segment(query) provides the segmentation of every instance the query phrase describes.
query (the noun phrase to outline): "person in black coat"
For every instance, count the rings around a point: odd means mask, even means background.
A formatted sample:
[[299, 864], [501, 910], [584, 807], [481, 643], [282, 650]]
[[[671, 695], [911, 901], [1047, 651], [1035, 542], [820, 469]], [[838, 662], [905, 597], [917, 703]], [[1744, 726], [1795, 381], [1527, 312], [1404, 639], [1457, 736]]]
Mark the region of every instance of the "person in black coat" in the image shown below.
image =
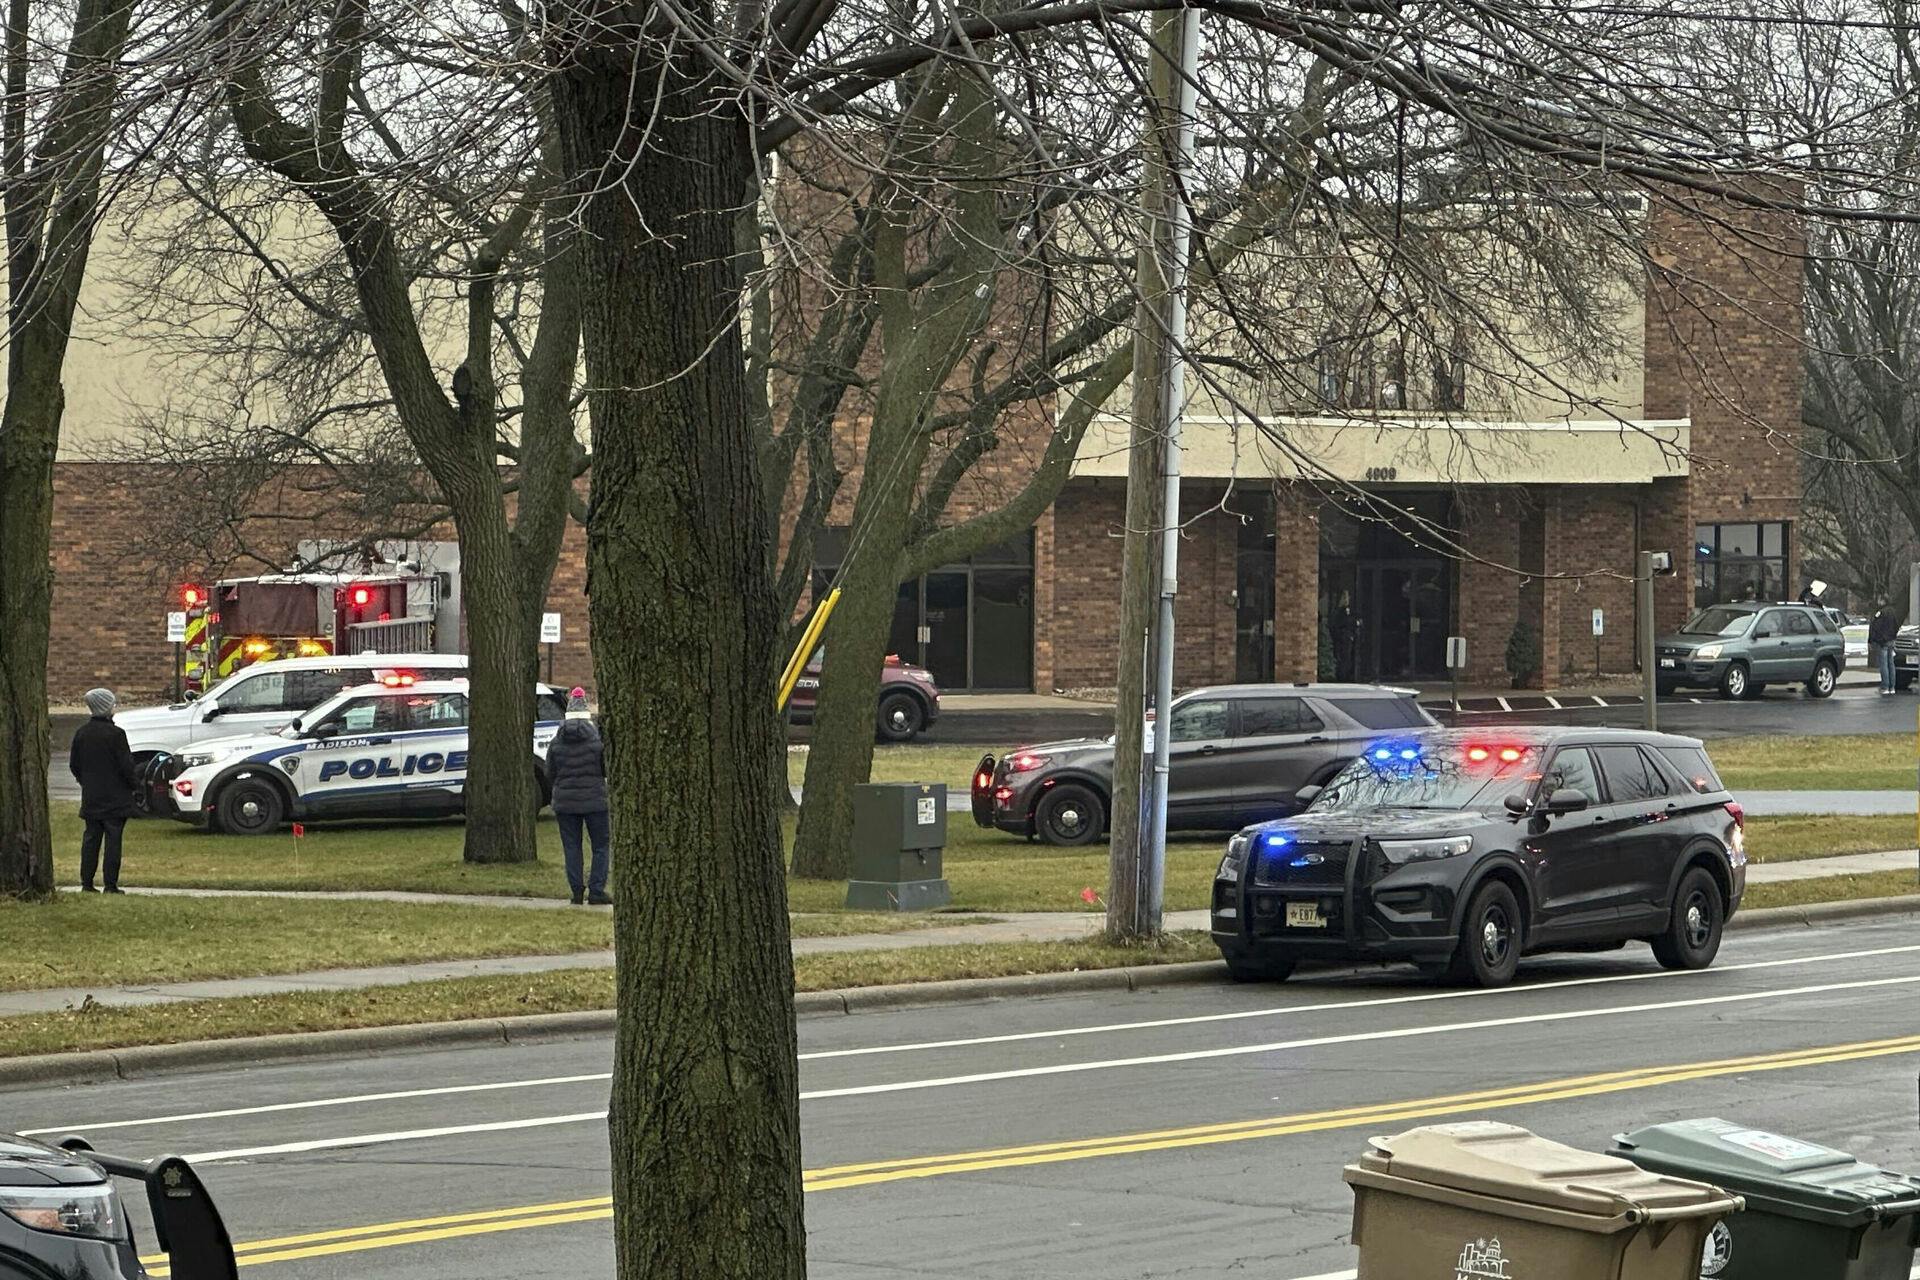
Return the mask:
[[[549, 745], [546, 760], [552, 807], [559, 825], [566, 872], [574, 904], [612, 905], [606, 890], [610, 856], [610, 832], [603, 743], [593, 723], [583, 689], [576, 687], [570, 693], [565, 722]], [[582, 831], [592, 844], [591, 871], [582, 881]]]
[[138, 779], [125, 732], [113, 722], [116, 698], [109, 689], [95, 688], [84, 694], [91, 718], [76, 731], [70, 747], [69, 769], [81, 788], [80, 816], [86, 821], [81, 850], [81, 876], [83, 892], [95, 892], [94, 879], [104, 845], [104, 892], [111, 894], [121, 893], [118, 883], [122, 853], [122, 836], [125, 822], [136, 813], [135, 797]]
[[1880, 694], [1891, 695], [1897, 690], [1897, 675], [1892, 644], [1899, 633], [1900, 624], [1890, 607], [1884, 607], [1876, 613], [1869, 626], [1868, 637], [1869, 648], [1876, 660], [1880, 677]]

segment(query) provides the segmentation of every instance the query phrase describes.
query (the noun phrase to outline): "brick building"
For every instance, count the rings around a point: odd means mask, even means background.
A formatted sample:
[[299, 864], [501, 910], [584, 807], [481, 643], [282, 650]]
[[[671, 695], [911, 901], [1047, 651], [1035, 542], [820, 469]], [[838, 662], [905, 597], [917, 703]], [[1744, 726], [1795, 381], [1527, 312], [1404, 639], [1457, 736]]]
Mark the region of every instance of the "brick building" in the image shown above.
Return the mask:
[[[1633, 564], [1639, 549], [1672, 551], [1678, 572], [1657, 586], [1658, 624], [1673, 627], [1696, 605], [1722, 599], [1793, 596], [1799, 589], [1800, 245], [1797, 219], [1781, 214], [1715, 212], [1690, 219], [1656, 205], [1645, 217], [1656, 269], [1621, 305], [1622, 355], [1593, 387], [1504, 404], [1502, 417], [1476, 415], [1472, 388], [1444, 410], [1363, 409], [1271, 420], [1287, 449], [1230, 413], [1197, 404], [1183, 423], [1184, 498], [1176, 679], [1183, 686], [1234, 679], [1443, 679], [1446, 636], [1467, 637], [1469, 682], [1506, 684], [1508, 639], [1523, 622], [1538, 636], [1539, 679], [1549, 684], [1634, 668]], [[901, 586], [891, 648], [927, 664], [949, 690], [1039, 690], [1111, 687], [1115, 676], [1127, 424], [1111, 415], [1094, 421], [1064, 492], [1025, 536]], [[161, 624], [175, 585], [213, 570], [141, 544], [142, 509], [155, 498], [129, 469], [84, 461], [90, 425], [112, 419], [98, 386], [150, 375], [123, 349], [97, 384], [70, 374], [69, 444], [56, 468], [56, 574], [51, 683], [57, 701], [102, 681], [138, 695], [164, 689], [172, 672]], [[997, 502], [1029, 471], [1053, 419], [1047, 406], [1001, 428], [1002, 448], [964, 482], [946, 512], [955, 521]], [[582, 530], [570, 527], [548, 606], [566, 619], [555, 665], [559, 680], [589, 679]], [[817, 580], [826, 580], [842, 552], [864, 444], [862, 414], [850, 401], [835, 448], [849, 474], [816, 549]], [[282, 496], [283, 542], [350, 534], [302, 520], [300, 484], [290, 482]]]

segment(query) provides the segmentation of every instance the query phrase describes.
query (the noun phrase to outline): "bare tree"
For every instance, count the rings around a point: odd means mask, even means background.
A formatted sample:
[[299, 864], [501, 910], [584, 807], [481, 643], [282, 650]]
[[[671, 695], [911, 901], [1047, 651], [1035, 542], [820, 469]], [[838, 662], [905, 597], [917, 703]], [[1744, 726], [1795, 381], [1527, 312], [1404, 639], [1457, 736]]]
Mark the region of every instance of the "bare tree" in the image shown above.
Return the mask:
[[0, 111], [0, 193], [7, 248], [7, 387], [0, 419], [0, 895], [47, 899], [54, 893], [46, 772], [49, 754], [46, 684], [52, 586], [51, 553], [52, 475], [64, 405], [62, 368], [103, 194], [103, 177], [135, 7], [134, 0], [80, 0], [72, 7], [10, 0], [6, 26], [4, 107]]
[[[465, 858], [480, 863], [532, 860], [538, 799], [530, 752], [539, 616], [567, 520], [576, 453], [571, 400], [581, 306], [569, 225], [554, 198], [563, 183], [543, 84], [499, 73], [497, 61], [459, 62], [461, 37], [451, 39], [453, 63], [407, 44], [423, 15], [407, 8], [388, 16], [349, 0], [321, 19], [297, 25], [276, 50], [234, 63], [225, 101], [246, 156], [292, 186], [323, 217], [344, 254], [359, 305], [357, 320], [378, 363], [392, 406], [459, 535], [470, 654], [472, 761], [466, 792]], [[410, 212], [395, 193], [410, 178], [455, 205], [465, 298], [463, 358], [444, 389], [422, 329], [398, 220]], [[499, 480], [501, 387], [496, 370], [496, 295], [504, 267], [516, 255], [530, 260], [540, 279], [539, 322], [522, 361], [514, 512]], [[468, 198], [436, 171], [487, 144], [518, 162], [498, 165], [499, 185]], [[496, 51], [526, 37], [523, 16], [509, 6], [498, 25], [469, 36]], [[450, 8], [425, 27], [429, 36], [464, 29], [463, 14]], [[438, 89], [442, 93], [431, 110], [414, 116], [408, 107]], [[418, 156], [404, 136], [411, 126], [426, 135]]]

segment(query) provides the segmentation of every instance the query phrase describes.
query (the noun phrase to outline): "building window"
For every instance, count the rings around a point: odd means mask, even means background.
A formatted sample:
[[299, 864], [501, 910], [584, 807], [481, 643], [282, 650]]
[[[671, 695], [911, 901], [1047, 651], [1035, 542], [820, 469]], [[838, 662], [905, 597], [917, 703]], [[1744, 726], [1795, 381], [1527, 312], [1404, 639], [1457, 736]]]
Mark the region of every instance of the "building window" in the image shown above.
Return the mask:
[[1382, 386], [1380, 407], [1388, 409], [1401, 410], [1406, 408], [1406, 365], [1404, 345], [1396, 338], [1388, 344], [1385, 365], [1385, 379]]
[[1700, 608], [1723, 602], [1787, 599], [1788, 522], [1758, 522], [1696, 525], [1695, 552], [1695, 605]]
[[1317, 391], [1322, 407], [1338, 408], [1343, 406], [1343, 382], [1340, 366], [1340, 342], [1337, 334], [1330, 330], [1325, 334], [1317, 355]]

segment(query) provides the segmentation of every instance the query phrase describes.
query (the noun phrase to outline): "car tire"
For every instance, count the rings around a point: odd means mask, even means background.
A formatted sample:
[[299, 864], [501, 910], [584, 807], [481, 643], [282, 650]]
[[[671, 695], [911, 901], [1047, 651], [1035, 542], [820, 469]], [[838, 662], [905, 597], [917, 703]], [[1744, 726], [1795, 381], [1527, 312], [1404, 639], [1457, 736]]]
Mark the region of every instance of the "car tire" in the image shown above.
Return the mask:
[[135, 818], [142, 818], [153, 816], [150, 791], [147, 784], [149, 770], [154, 759], [160, 753], [151, 751], [132, 752], [135, 776], [141, 781], [134, 794]]
[[1757, 700], [1761, 698], [1769, 686], [1764, 682], [1750, 681], [1747, 687], [1746, 700]]
[[890, 743], [904, 743], [912, 741], [922, 730], [925, 720], [924, 708], [918, 699], [910, 693], [898, 692], [884, 696], [880, 701], [877, 720], [877, 737], [882, 741]]
[[1806, 685], [1806, 693], [1813, 698], [1826, 698], [1832, 694], [1837, 684], [1838, 672], [1831, 660], [1822, 659], [1817, 663], [1812, 675]]
[[1737, 661], [1730, 663], [1720, 679], [1719, 688], [1720, 695], [1725, 699], [1736, 700], [1750, 697], [1751, 680], [1748, 666], [1743, 662]]
[[1056, 846], [1075, 846], [1088, 844], [1098, 839], [1105, 829], [1106, 809], [1099, 796], [1085, 786], [1069, 783], [1056, 786], [1045, 794], [1035, 809], [1035, 829], [1043, 843]]
[[229, 784], [219, 792], [215, 813], [220, 829], [227, 834], [246, 836], [266, 835], [275, 832], [286, 818], [286, 803], [279, 789], [273, 783], [257, 778], [244, 778]]
[[1667, 698], [1674, 696], [1677, 692], [1679, 687], [1677, 683], [1668, 681], [1656, 681], [1656, 693], [1658, 697]]
[[1296, 969], [1297, 959], [1290, 955], [1263, 954], [1257, 957], [1223, 955], [1229, 976], [1235, 983], [1274, 983], [1286, 981]]
[[1699, 970], [1709, 966], [1717, 954], [1723, 935], [1725, 912], [1719, 888], [1713, 877], [1704, 867], [1694, 867], [1684, 874], [1676, 891], [1667, 931], [1652, 940], [1652, 949], [1659, 964], [1669, 970]]
[[1913, 687], [1918, 677], [1910, 674], [1896, 674], [1896, 689], [1901, 692], [1907, 691]]
[[1460, 939], [1450, 966], [1450, 975], [1455, 981], [1483, 988], [1508, 985], [1515, 976], [1524, 940], [1524, 927], [1517, 897], [1503, 881], [1491, 880], [1481, 885], [1469, 902], [1462, 924]]

